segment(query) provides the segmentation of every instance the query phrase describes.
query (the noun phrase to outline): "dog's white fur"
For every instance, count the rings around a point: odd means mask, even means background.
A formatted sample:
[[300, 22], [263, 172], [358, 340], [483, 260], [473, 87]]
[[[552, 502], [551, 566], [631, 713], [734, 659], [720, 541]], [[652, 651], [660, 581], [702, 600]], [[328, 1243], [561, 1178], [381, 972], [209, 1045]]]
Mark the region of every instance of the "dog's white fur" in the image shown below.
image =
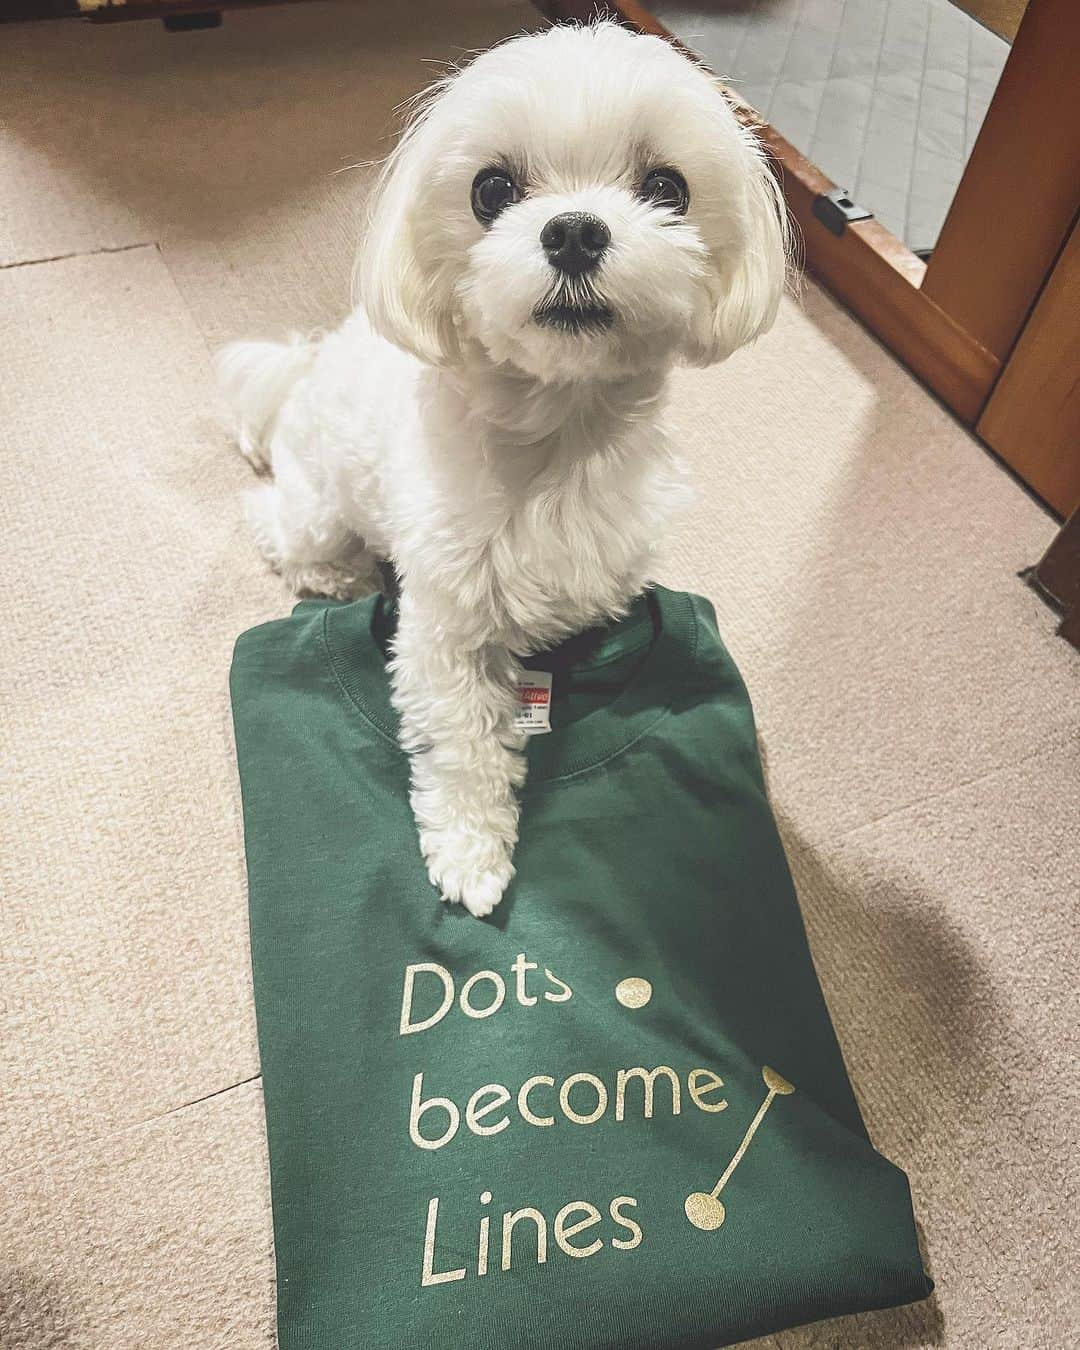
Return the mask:
[[[361, 304], [336, 332], [314, 341], [233, 344], [222, 354], [222, 379], [236, 410], [240, 448], [274, 478], [249, 494], [249, 518], [263, 552], [295, 588], [347, 596], [371, 582], [375, 559], [392, 559], [401, 578], [400, 614], [391, 667], [392, 692], [411, 766], [413, 807], [430, 878], [445, 898], [484, 916], [497, 904], [512, 876], [525, 743], [513, 727], [518, 658], [624, 612], [649, 579], [653, 550], [683, 493], [681, 469], [662, 428], [666, 374], [677, 361], [706, 364], [722, 360], [770, 326], [786, 279], [787, 229], [782, 198], [755, 137], [739, 125], [714, 80], [666, 43], [607, 23], [521, 36], [484, 54], [431, 92], [383, 169], [358, 270]], [[616, 319], [606, 331], [573, 333], [538, 325], [533, 311], [556, 281], [538, 237], [549, 218], [567, 210], [591, 212], [606, 221], [613, 239], [594, 282]], [[485, 229], [470, 210], [476, 172], [492, 164], [514, 165], [526, 194]], [[658, 166], [677, 166], [690, 188], [685, 217], [639, 198], [644, 173]]]

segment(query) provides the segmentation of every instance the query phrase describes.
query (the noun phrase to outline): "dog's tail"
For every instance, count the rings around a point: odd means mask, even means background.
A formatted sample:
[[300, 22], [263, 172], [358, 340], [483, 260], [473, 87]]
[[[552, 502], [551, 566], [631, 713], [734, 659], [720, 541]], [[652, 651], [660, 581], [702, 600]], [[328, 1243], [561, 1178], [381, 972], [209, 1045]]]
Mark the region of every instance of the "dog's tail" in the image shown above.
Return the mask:
[[224, 347], [216, 359], [219, 384], [232, 410], [236, 440], [242, 453], [258, 468], [268, 467], [269, 461], [269, 444], [276, 418], [286, 398], [296, 383], [309, 369], [319, 345], [318, 339], [305, 339], [295, 335], [286, 342], [251, 341], [235, 342]]

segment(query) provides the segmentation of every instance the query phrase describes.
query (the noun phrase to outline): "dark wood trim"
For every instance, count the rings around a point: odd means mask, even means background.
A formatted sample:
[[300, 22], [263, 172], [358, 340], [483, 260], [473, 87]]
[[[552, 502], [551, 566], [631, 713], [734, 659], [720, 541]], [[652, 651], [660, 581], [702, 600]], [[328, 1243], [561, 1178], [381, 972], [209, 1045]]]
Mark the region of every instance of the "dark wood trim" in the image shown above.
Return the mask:
[[1063, 618], [1059, 633], [1080, 650], [1080, 509], [1078, 509], [1060, 530], [1044, 556], [1031, 575], [1032, 584], [1057, 607], [1063, 611]]
[[1035, 577], [1040, 587], [1053, 601], [1064, 609], [1080, 604], [1080, 507], [1061, 528], [1042, 559], [1035, 569]]
[[930, 261], [922, 291], [957, 321], [958, 325], [1003, 363], [1008, 357], [1069, 232], [1080, 205], [1080, 3], [1076, 0], [1031, 0]]
[[1080, 652], [1080, 604], [1070, 610], [1064, 617], [1058, 629], [1058, 634]]
[[1014, 39], [1025, 8], [1025, 0], [954, 0], [955, 4], [983, 26], [1011, 43]]
[[[840, 300], [969, 426], [975, 424], [1000, 370], [1000, 361], [970, 336], [948, 313], [920, 288], [926, 269], [925, 264], [875, 219], [853, 223], [836, 237], [812, 214], [815, 198], [836, 186], [779, 133], [761, 122], [759, 115], [730, 89], [724, 89], [740, 118], [758, 131], [774, 158], [790, 210], [800, 232], [806, 269]], [[696, 62], [701, 59], [658, 21], [638, 0], [541, 0], [540, 7], [553, 20], [587, 22], [601, 15], [617, 19], [635, 30], [666, 38]]]
[[117, 23], [143, 19], [211, 13], [234, 9], [261, 8], [299, 2], [303, 4], [307, 0], [131, 0], [130, 3], [114, 3], [80, 15], [88, 22], [98, 24]]
[[76, 0], [0, 0], [0, 23], [71, 18], [94, 24], [109, 24], [129, 21], [204, 14], [220, 14], [223, 10], [255, 8], [305, 2], [307, 0], [132, 0], [128, 3], [111, 3], [92, 10], [79, 10]]

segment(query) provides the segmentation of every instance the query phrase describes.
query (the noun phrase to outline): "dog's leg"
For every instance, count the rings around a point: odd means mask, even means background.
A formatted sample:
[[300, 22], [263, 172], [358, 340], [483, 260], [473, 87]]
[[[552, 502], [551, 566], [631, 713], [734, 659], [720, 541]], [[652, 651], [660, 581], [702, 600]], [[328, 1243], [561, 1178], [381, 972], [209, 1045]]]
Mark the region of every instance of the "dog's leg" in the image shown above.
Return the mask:
[[401, 717], [403, 746], [410, 752], [412, 783], [411, 801], [430, 878], [446, 901], [461, 903], [472, 915], [485, 916], [497, 905], [513, 875], [512, 856], [517, 837], [518, 805], [515, 790], [525, 779], [524, 738], [513, 729], [515, 663], [509, 653], [493, 645], [469, 649], [454, 641], [444, 625], [420, 619], [404, 597], [392, 669], [394, 700]]
[[252, 489], [245, 498], [247, 520], [262, 552], [295, 592], [306, 592], [346, 599], [378, 589], [374, 558], [304, 477], [298, 465], [279, 462], [275, 462], [275, 480]]

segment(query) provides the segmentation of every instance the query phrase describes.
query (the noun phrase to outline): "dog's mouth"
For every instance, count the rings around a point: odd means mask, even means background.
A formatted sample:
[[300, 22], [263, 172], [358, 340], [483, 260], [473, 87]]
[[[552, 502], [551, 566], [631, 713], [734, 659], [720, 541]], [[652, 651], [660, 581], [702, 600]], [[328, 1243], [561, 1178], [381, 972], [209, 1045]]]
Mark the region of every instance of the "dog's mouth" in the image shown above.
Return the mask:
[[614, 311], [606, 305], [575, 305], [565, 301], [539, 306], [534, 310], [534, 320], [540, 326], [569, 334], [600, 333], [610, 328], [615, 318]]
[[615, 321], [615, 312], [586, 278], [579, 278], [574, 285], [563, 284], [549, 292], [533, 310], [533, 319], [539, 326], [570, 335], [601, 333], [610, 328]]

